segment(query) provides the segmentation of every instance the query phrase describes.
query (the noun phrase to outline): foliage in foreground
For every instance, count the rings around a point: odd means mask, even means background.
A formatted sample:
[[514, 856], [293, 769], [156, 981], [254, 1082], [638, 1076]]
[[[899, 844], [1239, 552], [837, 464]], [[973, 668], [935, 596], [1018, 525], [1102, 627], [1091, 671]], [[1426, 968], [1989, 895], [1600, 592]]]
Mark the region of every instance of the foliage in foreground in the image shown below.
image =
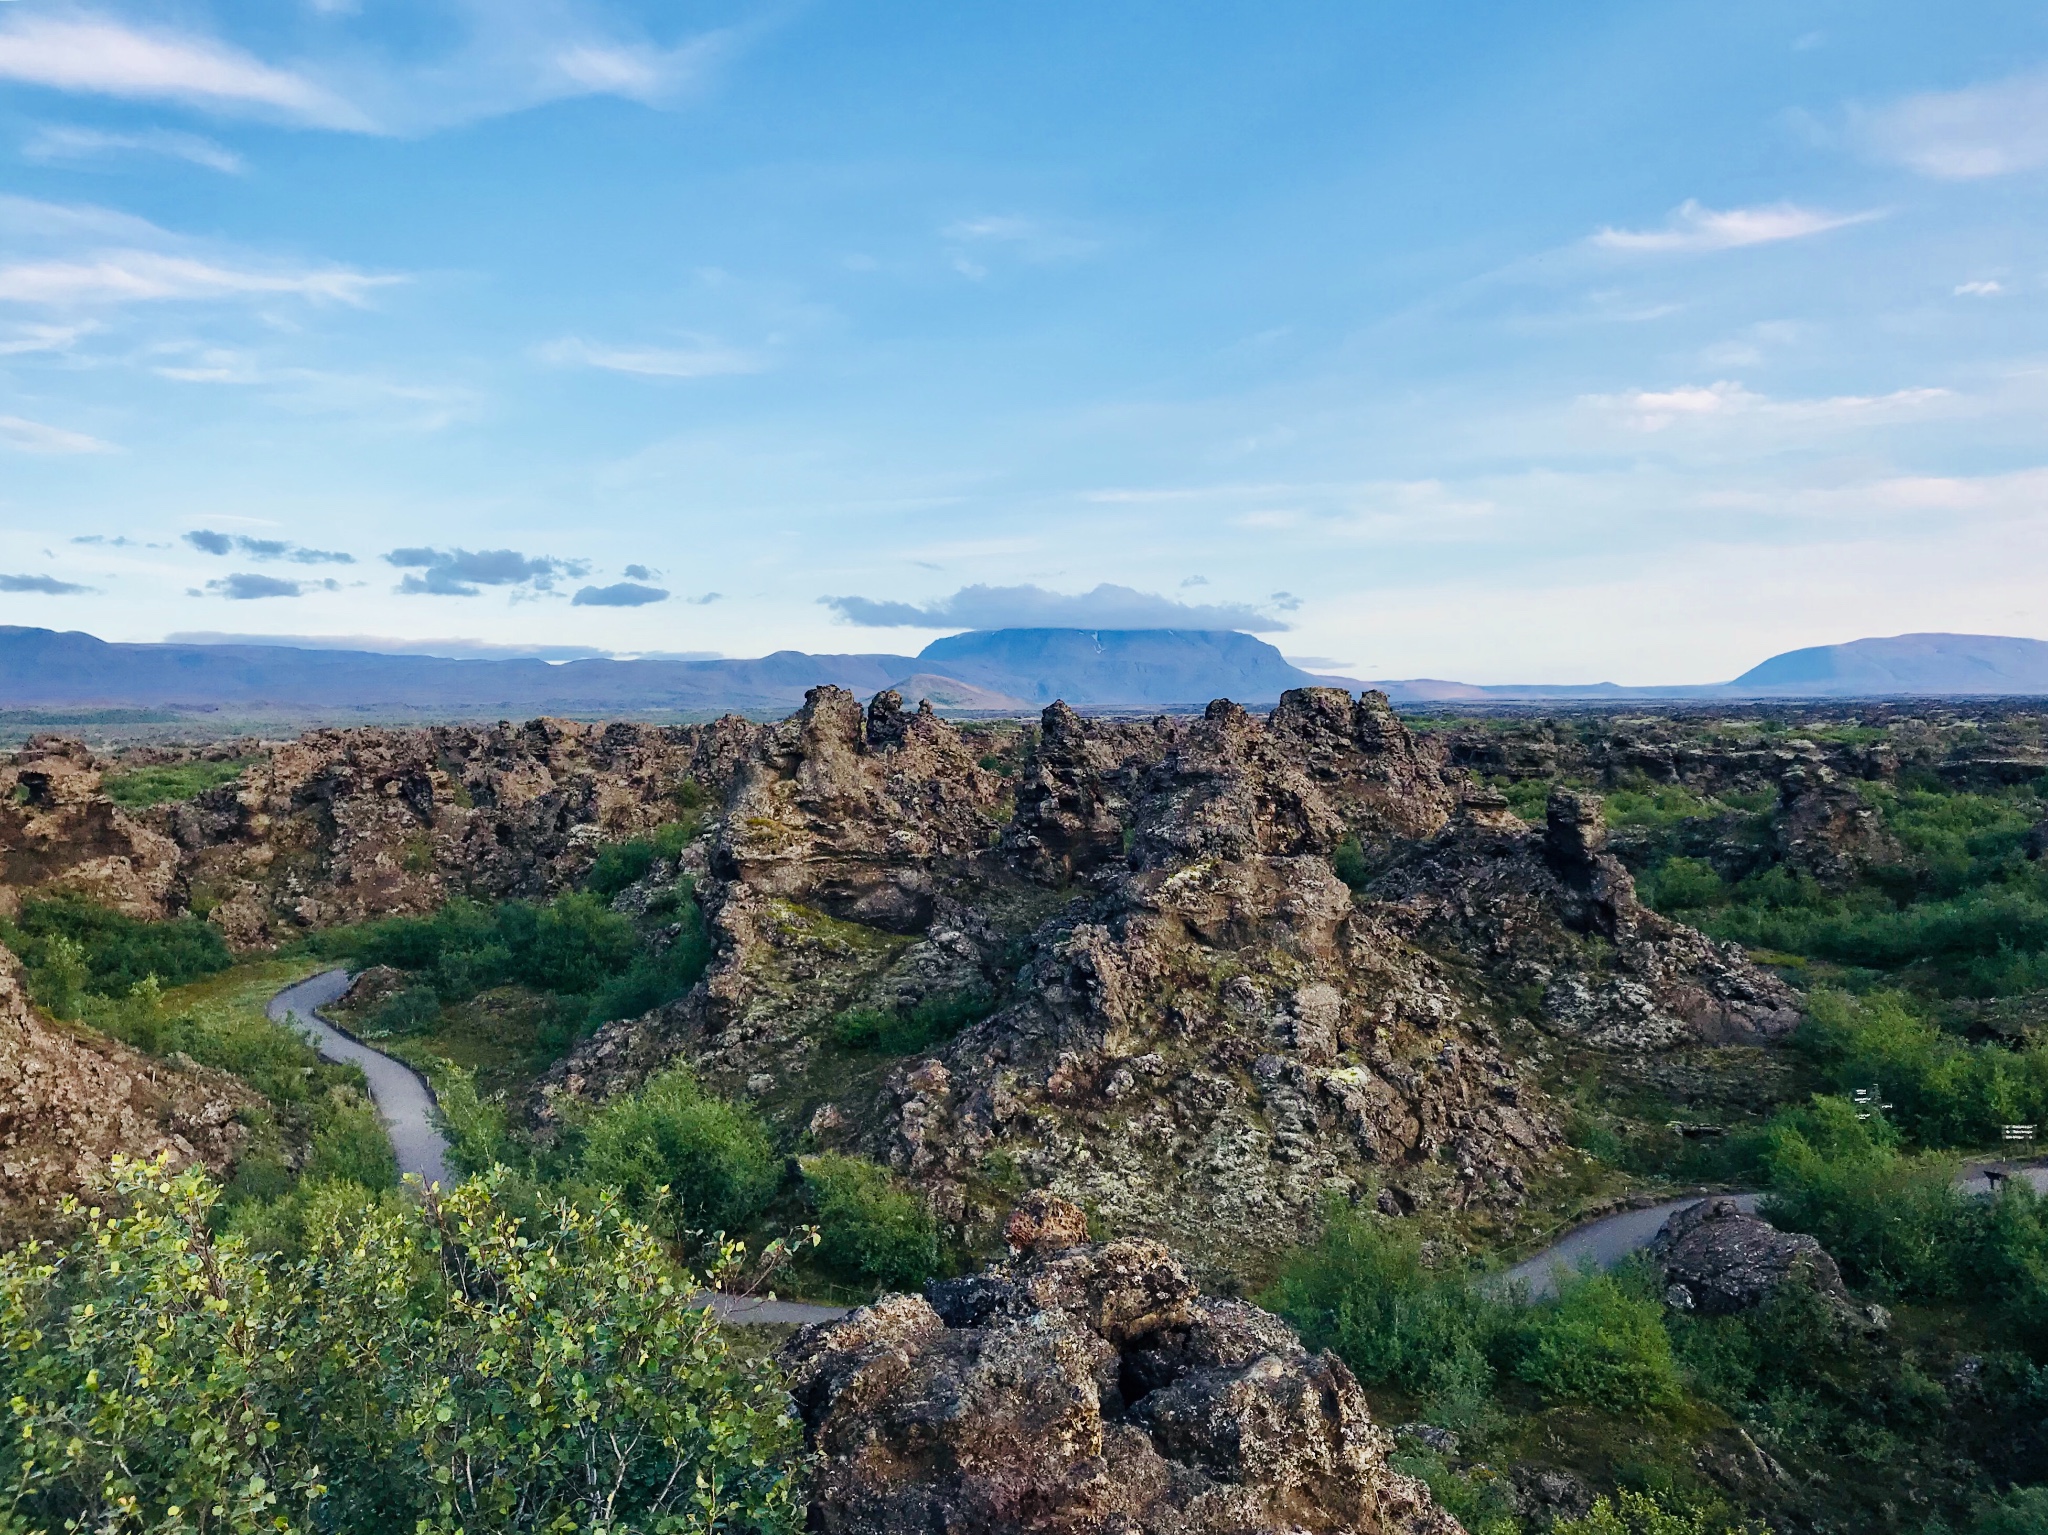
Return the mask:
[[322, 1530], [699, 1532], [792, 1531], [800, 1524], [796, 1427], [771, 1376], [730, 1359], [710, 1314], [686, 1304], [699, 1284], [610, 1199], [585, 1212], [564, 1204], [525, 1224], [508, 1214], [493, 1176], [424, 1203], [333, 1188], [308, 1202], [306, 1256], [287, 1263], [210, 1229], [218, 1192], [201, 1173], [122, 1164], [112, 1211], [68, 1209], [79, 1233], [61, 1252], [33, 1244], [0, 1257], [0, 1357], [11, 1394], [0, 1462], [9, 1507], [0, 1528], [234, 1532]]

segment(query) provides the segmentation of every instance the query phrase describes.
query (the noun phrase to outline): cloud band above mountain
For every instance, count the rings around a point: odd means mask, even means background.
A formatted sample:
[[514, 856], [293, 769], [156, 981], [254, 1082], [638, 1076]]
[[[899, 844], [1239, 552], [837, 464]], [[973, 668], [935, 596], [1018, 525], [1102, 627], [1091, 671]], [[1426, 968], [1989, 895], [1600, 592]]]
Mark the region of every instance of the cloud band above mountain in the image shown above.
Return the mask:
[[1241, 630], [1254, 633], [1286, 631], [1287, 622], [1245, 604], [1189, 604], [1106, 582], [1083, 594], [1063, 594], [1032, 585], [1002, 587], [974, 584], [925, 606], [856, 596], [834, 596], [819, 599], [848, 623], [876, 628], [977, 629], [1028, 628]]

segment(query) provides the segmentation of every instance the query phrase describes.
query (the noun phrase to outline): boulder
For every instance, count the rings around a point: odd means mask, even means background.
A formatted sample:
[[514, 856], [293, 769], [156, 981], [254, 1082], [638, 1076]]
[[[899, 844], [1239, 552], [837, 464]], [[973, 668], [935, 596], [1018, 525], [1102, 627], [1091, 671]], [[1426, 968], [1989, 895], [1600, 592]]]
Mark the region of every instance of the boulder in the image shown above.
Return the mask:
[[1202, 1296], [1169, 1250], [1151, 1241], [1075, 1242], [1086, 1223], [1080, 1210], [1040, 1196], [1009, 1229], [1022, 1250], [980, 1275], [933, 1284], [925, 1296], [892, 1295], [841, 1320], [805, 1328], [779, 1354], [816, 1460], [809, 1528], [823, 1535], [907, 1535], [911, 1532], [1152, 1532], [1203, 1535], [1274, 1530], [1385, 1535], [1455, 1535], [1461, 1529], [1420, 1484], [1388, 1468], [1389, 1437], [1373, 1424], [1354, 1377], [1333, 1354], [1310, 1355], [1286, 1323], [1247, 1304]]
[[1755, 1307], [1788, 1280], [1799, 1279], [1845, 1308], [1851, 1305], [1836, 1263], [1811, 1235], [1782, 1232], [1759, 1217], [1743, 1212], [1732, 1198], [1717, 1197], [1687, 1207], [1671, 1215], [1650, 1246], [1650, 1256], [1663, 1267], [1670, 1304], [1710, 1315], [1726, 1315]]

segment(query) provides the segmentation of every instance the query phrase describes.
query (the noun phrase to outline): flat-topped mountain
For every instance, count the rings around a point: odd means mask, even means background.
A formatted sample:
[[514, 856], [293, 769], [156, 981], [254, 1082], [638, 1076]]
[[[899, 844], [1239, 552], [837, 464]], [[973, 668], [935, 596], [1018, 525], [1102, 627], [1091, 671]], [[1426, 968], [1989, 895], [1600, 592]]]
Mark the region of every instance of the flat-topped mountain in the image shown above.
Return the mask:
[[1783, 695], [1804, 697], [1911, 695], [1944, 696], [2010, 696], [2048, 693], [2048, 642], [2026, 638], [1938, 633], [1921, 633], [1805, 648], [1776, 655], [1729, 683], [1729, 692], [1748, 696]]

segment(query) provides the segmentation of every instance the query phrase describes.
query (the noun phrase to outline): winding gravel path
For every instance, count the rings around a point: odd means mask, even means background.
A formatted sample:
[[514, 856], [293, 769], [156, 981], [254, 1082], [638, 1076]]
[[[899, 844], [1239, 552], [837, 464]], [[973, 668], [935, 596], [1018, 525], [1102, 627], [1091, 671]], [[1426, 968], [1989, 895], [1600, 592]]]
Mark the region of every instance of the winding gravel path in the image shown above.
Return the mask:
[[[390, 1137], [401, 1174], [417, 1174], [427, 1185], [453, 1185], [446, 1159], [448, 1146], [435, 1121], [435, 1102], [428, 1084], [413, 1068], [361, 1042], [320, 1015], [319, 1010], [346, 993], [352, 978], [341, 968], [314, 975], [278, 993], [267, 1004], [266, 1013], [274, 1021], [292, 1026], [311, 1040], [325, 1059], [357, 1065], [365, 1073], [371, 1097]], [[849, 1314], [849, 1309], [704, 1292], [692, 1299], [709, 1306], [725, 1321], [744, 1325], [801, 1324], [834, 1320]]]
[[[1699, 1194], [1597, 1219], [1573, 1229], [1544, 1250], [1518, 1264], [1488, 1283], [1502, 1291], [1524, 1285], [1530, 1299], [1542, 1299], [1556, 1293], [1560, 1279], [1572, 1277], [1589, 1263], [1600, 1268], [1612, 1268], [1630, 1254], [1648, 1246], [1671, 1214], [1713, 1195]], [[1958, 1186], [1966, 1193], [1987, 1194], [1994, 1186], [1986, 1171], [2024, 1179], [2036, 1189], [2048, 1193], [2048, 1165], [1993, 1163], [1969, 1167], [1958, 1176]], [[1763, 1196], [1755, 1191], [1729, 1195], [1742, 1210], [1754, 1214]]]
[[[324, 1058], [359, 1065], [390, 1136], [401, 1172], [419, 1175], [426, 1184], [451, 1184], [446, 1162], [447, 1143], [435, 1122], [433, 1097], [424, 1079], [412, 1068], [362, 1043], [321, 1016], [317, 1010], [341, 997], [351, 982], [345, 969], [324, 971], [281, 991], [267, 1005], [272, 1020], [291, 1023], [311, 1038]], [[1589, 1265], [1607, 1269], [1649, 1245], [1670, 1215], [1708, 1195], [1695, 1195], [1596, 1219], [1573, 1229], [1539, 1253], [1510, 1268], [1488, 1284], [1505, 1292], [1521, 1287], [1530, 1299], [1555, 1295], [1559, 1282]], [[727, 1321], [744, 1324], [806, 1324], [848, 1316], [850, 1309], [707, 1293], [699, 1297]], [[2031, 1163], [2006, 1170], [2048, 1193], [2048, 1163]], [[1966, 1192], [1985, 1193], [1992, 1187], [1984, 1165], [1967, 1169], [1958, 1180]], [[1762, 1196], [1754, 1191], [1730, 1195], [1743, 1210], [1754, 1213]]]
[[389, 1135], [401, 1174], [416, 1174], [428, 1185], [453, 1185], [446, 1161], [448, 1146], [434, 1119], [434, 1098], [425, 1080], [412, 1068], [360, 1042], [321, 1016], [317, 1010], [345, 994], [352, 980], [344, 969], [324, 971], [281, 991], [266, 1006], [271, 1020], [289, 1025], [310, 1038], [323, 1058], [359, 1066], [367, 1079], [369, 1092]]

